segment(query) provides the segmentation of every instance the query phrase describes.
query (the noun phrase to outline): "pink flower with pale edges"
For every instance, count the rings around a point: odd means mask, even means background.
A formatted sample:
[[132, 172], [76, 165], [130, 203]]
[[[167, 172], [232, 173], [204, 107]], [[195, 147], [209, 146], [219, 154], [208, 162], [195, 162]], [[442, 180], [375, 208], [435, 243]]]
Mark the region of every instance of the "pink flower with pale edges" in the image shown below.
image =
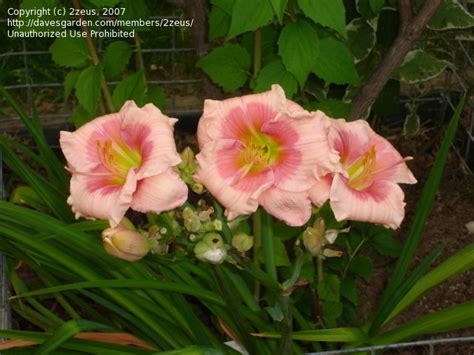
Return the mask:
[[395, 148], [385, 139], [374, 132], [366, 121], [361, 120], [349, 122], [327, 118], [326, 122], [329, 127], [329, 142], [332, 148], [340, 154], [340, 165], [337, 171], [327, 174], [317, 182], [309, 192], [314, 205], [321, 206], [328, 198], [337, 221], [350, 220], [376, 223], [394, 229], [399, 227], [404, 217], [404, 194], [398, 183], [415, 184], [417, 181], [405, 163], [411, 157], [403, 158]]
[[68, 163], [68, 169], [72, 174], [68, 201], [77, 218], [82, 217], [108, 220], [112, 226], [117, 226], [129, 208], [142, 212], [160, 212], [173, 209], [183, 204], [187, 198], [187, 187], [173, 168], [182, 161], [177, 153], [173, 135], [173, 126], [177, 120], [166, 116], [151, 103], [139, 109], [133, 101], [127, 101], [118, 113], [110, 114], [96, 118], [73, 132], [60, 131], [60, 145]]
[[300, 226], [307, 222], [311, 214], [311, 203], [308, 191], [313, 185], [315, 176], [333, 170], [339, 157], [329, 149], [326, 130], [321, 113], [310, 114], [295, 103], [286, 99], [283, 89], [277, 85], [273, 85], [271, 90], [264, 93], [233, 98], [223, 101], [205, 100], [204, 111], [198, 126], [198, 140], [201, 151], [196, 157], [199, 166], [195, 176], [226, 209], [227, 218], [231, 220], [239, 216], [252, 213], [261, 205], [267, 212], [293, 226]]

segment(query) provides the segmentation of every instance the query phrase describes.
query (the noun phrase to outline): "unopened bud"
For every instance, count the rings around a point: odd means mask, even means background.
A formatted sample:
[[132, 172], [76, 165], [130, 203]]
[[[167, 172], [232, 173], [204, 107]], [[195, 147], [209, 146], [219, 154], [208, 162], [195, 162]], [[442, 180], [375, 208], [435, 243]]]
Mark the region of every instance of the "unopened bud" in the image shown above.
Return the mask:
[[222, 222], [219, 220], [216, 220], [208, 222], [204, 225], [204, 230], [207, 231], [211, 232], [214, 231], [222, 231]]
[[241, 233], [234, 235], [231, 242], [232, 246], [238, 250], [240, 252], [245, 252], [249, 250], [253, 247], [254, 241], [254, 240], [253, 236], [251, 236], [245, 233]]
[[350, 227], [343, 229], [340, 230], [334, 229], [327, 230], [325, 233], [325, 237], [327, 241], [329, 244], [333, 244], [337, 238], [340, 233], [346, 233], [350, 231]]
[[147, 254], [150, 250], [150, 246], [147, 238], [138, 232], [130, 230], [119, 225], [120, 226], [105, 229], [102, 233], [102, 236], [104, 248], [108, 254], [124, 260], [133, 261], [139, 260]]
[[184, 219], [188, 219], [193, 217], [194, 215], [195, 217], [195, 212], [189, 207], [185, 207], [183, 210], [182, 214]]
[[180, 154], [180, 155], [182, 162], [177, 166], [181, 169], [186, 169], [189, 173], [193, 173], [196, 167], [195, 157], [194, 153], [190, 147], [186, 147]]
[[197, 194], [202, 194], [204, 191], [204, 186], [202, 184], [198, 183], [194, 183], [192, 186], [192, 191], [196, 193]]
[[119, 224], [119, 226], [121, 226], [133, 231], [136, 231], [136, 227], [134, 225], [128, 218], [124, 217], [123, 217]]
[[203, 239], [195, 245], [194, 252], [196, 256], [199, 260], [209, 262], [215, 264], [219, 264], [223, 262], [227, 254], [222, 237], [216, 233], [207, 233]]
[[184, 225], [187, 230], [191, 232], [198, 232], [201, 228], [202, 225], [200, 219], [195, 215], [194, 215], [190, 218], [188, 218], [184, 220]]

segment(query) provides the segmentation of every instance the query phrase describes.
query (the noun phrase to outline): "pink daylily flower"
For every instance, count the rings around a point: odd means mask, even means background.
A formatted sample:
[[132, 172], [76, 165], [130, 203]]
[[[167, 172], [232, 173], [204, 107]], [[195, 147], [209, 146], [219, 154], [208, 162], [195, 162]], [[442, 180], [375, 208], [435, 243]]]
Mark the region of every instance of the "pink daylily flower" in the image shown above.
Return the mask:
[[224, 204], [228, 220], [255, 212], [260, 204], [267, 212], [293, 226], [300, 226], [307, 222], [311, 214], [311, 203], [308, 191], [314, 184], [315, 165], [319, 175], [333, 170], [339, 156], [331, 151], [327, 139], [327, 134], [321, 113], [310, 114], [295, 103], [286, 99], [283, 89], [275, 84], [269, 92], [233, 98], [223, 101], [205, 100], [204, 111], [198, 126], [198, 140], [201, 151], [196, 157], [199, 166], [195, 178], [204, 185], [214, 197]]
[[374, 132], [366, 121], [360, 120], [352, 122], [347, 122], [341, 119], [336, 120], [327, 118], [327, 122], [329, 126], [329, 142], [332, 148], [340, 154], [340, 165], [338, 170], [328, 174], [318, 180], [309, 192], [314, 205], [320, 206], [329, 199], [331, 207], [338, 221], [349, 220], [371, 222], [395, 229], [399, 227], [404, 217], [404, 194], [398, 183], [415, 184], [417, 181], [405, 163], [412, 157], [403, 158], [393, 146], [385, 139]]
[[68, 169], [72, 174], [68, 201], [77, 219], [81, 216], [92, 219], [108, 219], [112, 227], [118, 225], [129, 208], [142, 212], [160, 212], [173, 209], [183, 204], [187, 198], [187, 187], [173, 168], [182, 162], [176, 150], [173, 134], [173, 126], [177, 120], [165, 116], [155, 105], [149, 104], [140, 109], [133, 101], [127, 101], [119, 112], [99, 117], [84, 125], [74, 132], [60, 131], [60, 142], [61, 148], [68, 162]]

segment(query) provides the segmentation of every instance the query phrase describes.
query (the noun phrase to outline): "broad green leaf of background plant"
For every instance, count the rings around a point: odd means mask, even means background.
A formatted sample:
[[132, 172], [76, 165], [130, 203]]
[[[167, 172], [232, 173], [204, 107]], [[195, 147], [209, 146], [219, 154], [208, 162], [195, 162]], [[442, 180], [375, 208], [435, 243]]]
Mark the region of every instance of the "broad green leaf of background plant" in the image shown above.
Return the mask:
[[75, 85], [76, 95], [81, 105], [93, 116], [95, 115], [98, 102], [99, 102], [101, 93], [100, 90], [100, 79], [102, 74], [102, 70], [100, 65], [95, 66], [91, 66], [83, 70], [80, 74]]
[[320, 282], [319, 280], [317, 284], [317, 289], [318, 295], [321, 300], [326, 301], [339, 302], [340, 298], [340, 281], [337, 275], [331, 274], [324, 274], [324, 280]]
[[299, 20], [288, 24], [282, 30], [278, 41], [279, 53], [282, 58], [283, 63], [288, 71], [294, 75], [302, 88], [317, 59], [320, 51], [319, 48], [319, 42], [317, 33], [309, 23], [303, 20]]
[[81, 72], [82, 71], [76, 70], [72, 70], [74, 71], [69, 71], [66, 75], [64, 82], [64, 98], [66, 101], [69, 97], [76, 84], [78, 79]]
[[405, 118], [405, 120], [403, 126], [403, 135], [408, 137], [413, 136], [417, 134], [420, 128], [421, 124], [419, 115], [415, 112], [410, 112]]
[[353, 54], [355, 63], [356, 63], [366, 58], [370, 53], [374, 47], [376, 42], [376, 35], [374, 29], [367, 23], [365, 19], [361, 18], [356, 18], [351, 21], [347, 26], [347, 43], [349, 48]]
[[[54, 13], [53, 9], [59, 6], [58, 0], [23, 0], [20, 5], [20, 9], [29, 10], [39, 8], [46, 9], [50, 10], [48, 14], [43, 14], [38, 16], [35, 14], [24, 14], [17, 17], [17, 18], [26, 22], [22, 27], [18, 26], [15, 27], [15, 30], [23, 32], [27, 31], [34, 30], [45, 32], [56, 31], [62, 31], [63, 29], [59, 26], [52, 20], [57, 20], [66, 19], [68, 15], [67, 14], [60, 16]], [[42, 24], [34, 25], [31, 23], [29, 27], [26, 23], [30, 20], [40, 20], [45, 22]]]
[[421, 49], [417, 49], [409, 52], [402, 63], [393, 75], [396, 79], [410, 84], [425, 81], [433, 78], [440, 74], [448, 65], [448, 61], [437, 59]]
[[298, 4], [304, 14], [315, 22], [333, 29], [335, 30], [345, 38], [347, 38], [345, 11], [344, 5], [342, 0], [298, 0]]
[[248, 31], [253, 31], [268, 24], [272, 21], [274, 14], [272, 7], [269, 0], [235, 0], [232, 11], [231, 20], [228, 36], [229, 39]]
[[219, 7], [221, 9], [230, 16], [231, 14], [232, 16], [232, 11], [234, 4], [235, 0], [210, 0], [210, 3], [215, 6]]
[[297, 91], [298, 86], [297, 82], [295, 78], [292, 74], [287, 71], [281, 60], [277, 60], [267, 65], [260, 70], [256, 79], [256, 85], [254, 89], [256, 93], [266, 91], [270, 89], [272, 84], [279, 84], [284, 90], [288, 98], [292, 98]]
[[274, 12], [280, 23], [282, 22], [283, 17], [288, 1], [289, 0], [270, 0], [270, 2], [274, 11]]
[[474, 26], [474, 16], [465, 9], [463, 5], [460, 4], [458, 0], [445, 0], [432, 18], [428, 24], [428, 27], [435, 30], [440, 30], [459, 29], [466, 28]]
[[86, 123], [90, 121], [90, 120], [93, 116], [82, 106], [77, 104], [73, 111], [71, 116], [69, 117], [69, 121], [74, 125], [76, 129], [80, 127]]
[[[121, 20], [136, 20], [141, 19], [145, 20], [149, 18], [150, 15], [149, 10], [144, 0], [121, 0], [122, 4], [122, 7], [126, 8], [126, 11], [122, 14], [120, 14], [118, 18]], [[149, 31], [150, 29], [149, 27], [131, 26], [124, 26], [124, 28], [129, 30], [134, 29], [138, 31]]]
[[129, 61], [132, 54], [132, 49], [129, 43], [122, 41], [114, 41], [106, 47], [103, 59], [103, 63], [105, 75], [109, 78], [114, 78], [121, 74], [124, 70]]
[[310, 103], [307, 108], [311, 110], [319, 110], [323, 112], [329, 116], [335, 118], [347, 118], [350, 112], [351, 105], [340, 100], [329, 98], [331, 99], [322, 100], [318, 102], [314, 102]]
[[400, 81], [392, 79], [390, 79], [384, 87], [374, 103], [372, 107], [373, 112], [379, 115], [383, 116], [387, 116], [395, 114], [399, 112], [400, 108]]
[[356, 8], [360, 15], [366, 19], [370, 19], [378, 15], [379, 13], [382, 9], [384, 5], [384, 0], [356, 0]]
[[66, 67], [81, 67], [88, 63], [88, 53], [84, 38], [65, 38], [61, 37], [56, 39], [50, 47], [49, 50], [51, 52], [53, 60], [58, 65]]
[[140, 71], [128, 76], [119, 83], [114, 90], [112, 96], [113, 101], [115, 107], [119, 108], [128, 100], [134, 100], [138, 105], [142, 105], [145, 100], [145, 94], [146, 84], [144, 78], [143, 71]]
[[216, 48], [205, 57], [198, 61], [196, 66], [202, 69], [211, 79], [215, 83], [223, 87], [224, 90], [229, 92], [234, 91], [244, 85], [248, 78], [248, 71], [250, 70], [251, 60], [250, 56], [244, 48], [236, 44], [226, 44], [226, 45]]
[[208, 36], [209, 40], [213, 40], [217, 38], [226, 36], [229, 30], [231, 17], [221, 8], [217, 6], [213, 6], [208, 16], [208, 20], [209, 32]]
[[352, 54], [346, 45], [331, 35], [323, 31], [318, 31], [320, 53], [319, 54], [312, 64], [312, 72], [322, 79], [328, 82], [338, 84], [355, 84], [359, 83], [359, 77], [355, 67]]
[[147, 90], [146, 99], [147, 97], [146, 102], [148, 102], [152, 103], [163, 111], [165, 109], [166, 101], [166, 95], [164, 91], [161, 86], [155, 85], [149, 85]]

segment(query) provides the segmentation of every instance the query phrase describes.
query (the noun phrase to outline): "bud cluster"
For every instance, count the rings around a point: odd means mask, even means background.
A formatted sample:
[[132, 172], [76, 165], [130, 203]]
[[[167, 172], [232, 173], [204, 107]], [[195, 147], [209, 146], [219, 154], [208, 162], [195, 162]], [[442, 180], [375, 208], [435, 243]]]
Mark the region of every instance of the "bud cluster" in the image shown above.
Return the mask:
[[326, 225], [324, 219], [320, 218], [317, 218], [312, 227], [308, 227], [303, 233], [302, 237], [304, 246], [312, 255], [320, 258], [331, 257], [341, 257], [343, 252], [329, 248], [327, 248], [327, 245], [333, 244], [340, 233], [348, 232], [350, 228], [343, 229], [339, 230], [333, 229], [326, 229]]

